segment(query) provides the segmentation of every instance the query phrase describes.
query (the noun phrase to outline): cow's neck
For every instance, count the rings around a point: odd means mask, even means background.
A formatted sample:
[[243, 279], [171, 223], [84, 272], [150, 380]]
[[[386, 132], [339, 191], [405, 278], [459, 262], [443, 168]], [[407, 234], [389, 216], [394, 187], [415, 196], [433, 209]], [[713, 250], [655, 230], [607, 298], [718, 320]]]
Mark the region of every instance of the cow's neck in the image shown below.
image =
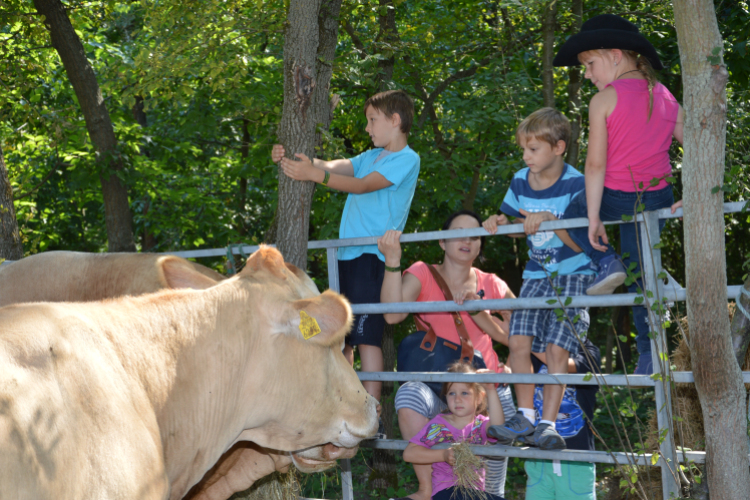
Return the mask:
[[[180, 498], [224, 452], [221, 443], [232, 443], [243, 427], [244, 421], [238, 403], [246, 355], [254, 349], [255, 337], [242, 335], [242, 315], [237, 313], [246, 310], [249, 298], [246, 291], [226, 283], [208, 291], [197, 293], [189, 291], [168, 292], [150, 299], [137, 298], [126, 304], [134, 307], [129, 326], [137, 328], [142, 332], [143, 345], [121, 344], [123, 364], [144, 389], [156, 416], [173, 497]], [[140, 325], [132, 325], [134, 319]]]

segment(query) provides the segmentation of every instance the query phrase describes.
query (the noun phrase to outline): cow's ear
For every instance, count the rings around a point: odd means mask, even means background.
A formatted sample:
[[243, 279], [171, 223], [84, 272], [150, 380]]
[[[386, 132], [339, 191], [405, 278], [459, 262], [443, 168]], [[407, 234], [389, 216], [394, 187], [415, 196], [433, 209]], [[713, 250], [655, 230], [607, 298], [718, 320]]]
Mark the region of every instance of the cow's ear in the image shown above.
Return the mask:
[[200, 290], [212, 287], [219, 282], [199, 272], [191, 266], [189, 262], [177, 257], [171, 256], [160, 258], [158, 262], [164, 281], [168, 287], [175, 289], [187, 288]]
[[306, 341], [325, 346], [340, 345], [346, 335], [350, 330], [353, 319], [349, 302], [341, 295], [329, 290], [313, 298], [297, 300], [292, 303], [296, 315], [290, 319], [290, 323]]

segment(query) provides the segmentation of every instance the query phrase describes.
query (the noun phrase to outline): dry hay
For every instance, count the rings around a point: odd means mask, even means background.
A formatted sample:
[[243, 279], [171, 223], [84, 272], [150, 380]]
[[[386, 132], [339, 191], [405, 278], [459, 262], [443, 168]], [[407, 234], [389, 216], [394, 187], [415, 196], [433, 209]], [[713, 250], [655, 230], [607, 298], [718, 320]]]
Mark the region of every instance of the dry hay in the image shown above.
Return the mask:
[[300, 485], [297, 474], [297, 470], [294, 466], [290, 466], [289, 471], [285, 473], [275, 472], [258, 480], [248, 489], [242, 492], [236, 493], [230, 497], [230, 500], [298, 500], [300, 491]]
[[477, 486], [480, 482], [480, 472], [485, 466], [483, 460], [472, 452], [469, 445], [465, 441], [452, 446], [455, 459], [455, 464], [453, 470], [456, 481], [454, 494], [460, 495], [471, 500], [487, 500], [487, 492], [477, 489]]
[[[697, 392], [693, 384], [675, 384], [675, 390], [672, 396], [672, 406], [673, 416], [680, 417], [673, 423], [676, 446], [695, 451], [705, 450], [705, 439], [703, 415]], [[679, 330], [676, 334], [676, 347], [670, 357], [674, 371], [692, 371], [692, 365], [690, 351], [684, 339], [689, 337], [690, 331], [686, 316], [678, 321], [684, 336]], [[639, 481], [646, 490], [647, 498], [661, 498], [661, 475], [659, 469], [651, 469], [650, 482], [647, 478], [645, 467], [638, 467]], [[607, 480], [608, 492], [606, 500], [622, 500], [639, 498], [638, 495], [628, 494], [627, 489], [620, 489], [621, 475], [616, 469]], [[659, 450], [657, 415], [654, 409], [649, 418], [645, 449], [654, 452]], [[743, 366], [743, 371], [750, 370], [750, 348], [746, 354]], [[729, 302], [728, 309], [730, 324], [735, 310], [735, 302]], [[746, 384], [746, 389], [750, 389], [750, 384]]]
[[[672, 396], [673, 415], [679, 417], [678, 421], [674, 422], [675, 442], [677, 446], [692, 450], [705, 450], [705, 443], [704, 422], [697, 392], [693, 384], [675, 384], [675, 391]], [[689, 348], [680, 332], [676, 334], [676, 347], [670, 357], [676, 371], [692, 371], [692, 364]], [[649, 433], [646, 443], [647, 450], [658, 450], [658, 427], [656, 414], [654, 410], [649, 419]], [[686, 339], [689, 338], [689, 327], [687, 317], [683, 317], [678, 321]], [[743, 371], [750, 370], [750, 349], [747, 351], [743, 365]], [[735, 303], [730, 301], [728, 308], [730, 324], [734, 315]], [[746, 384], [746, 389], [750, 389], [750, 384]]]

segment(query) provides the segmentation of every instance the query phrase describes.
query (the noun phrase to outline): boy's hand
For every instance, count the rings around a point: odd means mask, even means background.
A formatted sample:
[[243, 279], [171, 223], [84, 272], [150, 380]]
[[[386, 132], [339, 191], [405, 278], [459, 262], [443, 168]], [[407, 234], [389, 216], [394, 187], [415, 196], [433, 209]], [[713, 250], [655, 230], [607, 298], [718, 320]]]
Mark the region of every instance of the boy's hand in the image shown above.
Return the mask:
[[[607, 250], [608, 240], [605, 227], [600, 219], [598, 217], [594, 218], [589, 217], [589, 229], [588, 233], [589, 237], [589, 241], [593, 248], [603, 252]], [[599, 237], [605, 243], [603, 245], [599, 243]]]
[[[296, 161], [283, 157], [280, 161], [280, 165], [285, 174], [290, 178], [301, 181], [313, 181], [317, 182], [321, 179], [316, 178], [315, 175], [319, 170], [314, 167], [311, 160], [304, 154], [298, 153], [294, 155], [301, 160], [300, 161]], [[318, 177], [322, 178], [322, 174]]]
[[487, 232], [491, 234], [496, 234], [498, 225], [505, 225], [509, 224], [508, 218], [503, 214], [495, 215], [491, 216], [481, 224]]
[[456, 462], [455, 458], [455, 454], [452, 448], [448, 448], [444, 450], [443, 449], [443, 453], [444, 461], [448, 463], [449, 465], [454, 466]]
[[272, 160], [274, 164], [278, 163], [284, 156], [285, 154], [285, 150], [283, 146], [284, 145], [277, 144], [273, 145], [271, 156], [272, 156]]
[[385, 264], [391, 267], [399, 267], [401, 259], [402, 251], [400, 244], [400, 237], [402, 233], [401, 231], [392, 230], [388, 230], [384, 235], [377, 240], [378, 249], [382, 252], [385, 257]]
[[527, 235], [531, 235], [537, 233], [541, 223], [547, 221], [558, 220], [552, 213], [547, 211], [530, 213], [523, 209], [519, 209], [519, 212], [525, 217], [524, 222], [524, 231]]

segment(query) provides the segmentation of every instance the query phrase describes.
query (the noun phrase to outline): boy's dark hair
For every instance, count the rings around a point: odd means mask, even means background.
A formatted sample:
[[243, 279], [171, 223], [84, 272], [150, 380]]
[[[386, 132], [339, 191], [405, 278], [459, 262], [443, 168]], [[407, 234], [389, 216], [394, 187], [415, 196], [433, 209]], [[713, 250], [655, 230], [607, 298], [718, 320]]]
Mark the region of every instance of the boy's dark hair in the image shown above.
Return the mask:
[[534, 138], [547, 142], [554, 147], [561, 140], [565, 142], [566, 148], [569, 143], [571, 135], [571, 127], [570, 122], [564, 114], [554, 108], [546, 107], [533, 112], [520, 123], [516, 132], [516, 142], [521, 147], [521, 139]]
[[390, 119], [394, 113], [398, 113], [400, 117], [401, 121], [400, 129], [402, 133], [408, 134], [412, 126], [414, 114], [414, 106], [413, 101], [405, 91], [401, 90], [391, 90], [378, 93], [368, 98], [364, 105], [363, 109], [366, 114], [367, 108], [371, 106], [383, 113], [386, 117]]
[[[482, 227], [482, 219], [476, 212], [469, 210], [464, 209], [453, 213], [447, 218], [442, 227], [442, 230], [449, 230], [450, 227], [454, 219], [460, 216], [465, 215], [472, 217], [479, 223], [479, 227]], [[480, 239], [480, 251], [478, 255], [480, 262], [484, 262], [483, 250], [485, 245], [486, 238], [483, 235]]]
[[[464, 382], [470, 386], [475, 394], [481, 396], [481, 401], [476, 410], [476, 414], [481, 414], [487, 416], [487, 403], [486, 390], [482, 384], [475, 382]], [[459, 360], [452, 363], [447, 370], [448, 373], [476, 373], [476, 370], [472, 364]], [[445, 398], [447, 395], [453, 382], [444, 382], [441, 391], [441, 397]]]

